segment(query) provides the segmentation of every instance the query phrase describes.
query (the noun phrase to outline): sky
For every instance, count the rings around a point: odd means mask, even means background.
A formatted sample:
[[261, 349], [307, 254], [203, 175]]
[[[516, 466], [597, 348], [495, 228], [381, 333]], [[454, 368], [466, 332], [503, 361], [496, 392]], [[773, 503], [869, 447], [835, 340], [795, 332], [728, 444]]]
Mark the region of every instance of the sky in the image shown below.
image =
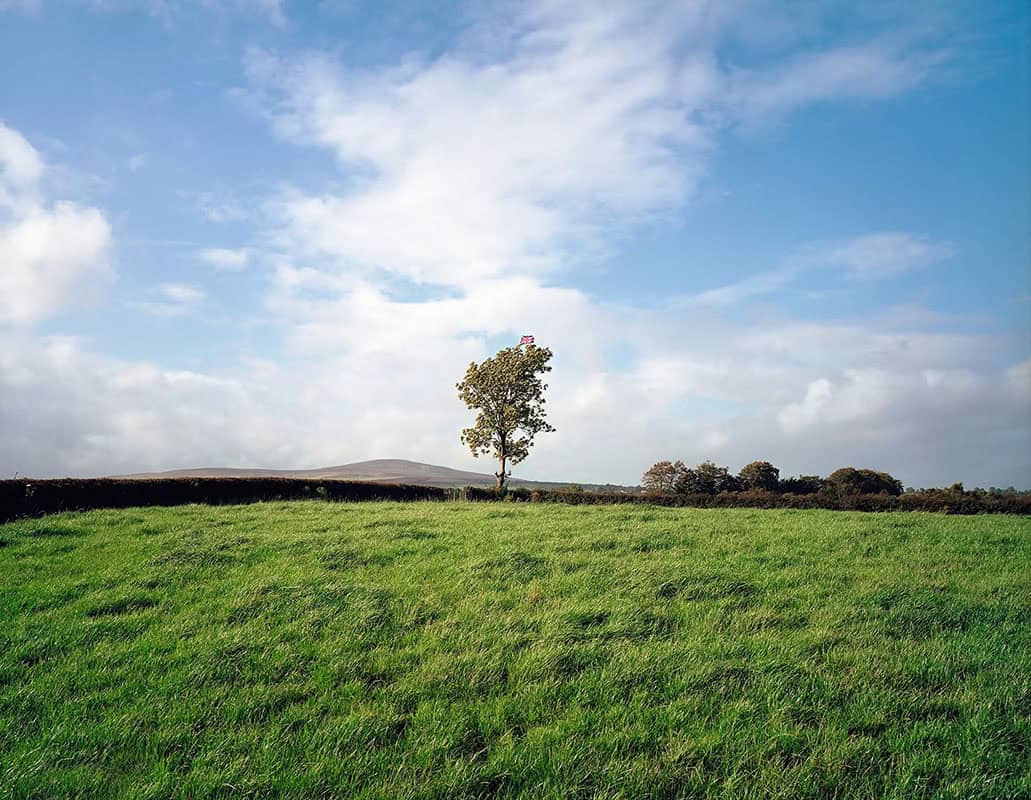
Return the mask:
[[0, 0], [0, 476], [87, 476], [203, 466], [307, 468], [378, 458], [404, 458], [490, 473], [494, 465], [465, 451], [458, 434], [473, 419], [454, 391], [467, 366], [530, 334], [554, 352], [546, 406], [556, 433], [543, 434], [515, 475], [543, 480], [634, 484], [656, 460], [713, 461], [735, 470], [755, 459], [770, 460], [786, 474], [825, 474], [844, 465], [888, 470], [908, 485], [1031, 486], [1031, 12], [1026, 2], [824, 2], [741, 0], [373, 3], [357, 0]]

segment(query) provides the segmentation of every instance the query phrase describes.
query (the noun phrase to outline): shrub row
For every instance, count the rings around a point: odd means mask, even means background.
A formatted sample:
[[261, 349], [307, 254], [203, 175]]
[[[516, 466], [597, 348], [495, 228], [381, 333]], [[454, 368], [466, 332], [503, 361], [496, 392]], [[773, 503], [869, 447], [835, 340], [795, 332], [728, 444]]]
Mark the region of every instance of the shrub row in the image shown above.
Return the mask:
[[576, 505], [630, 504], [709, 508], [778, 508], [874, 511], [928, 511], [961, 514], [996, 513], [1031, 514], [1031, 495], [1004, 495], [948, 489], [923, 490], [896, 496], [885, 494], [790, 494], [758, 490], [712, 494], [630, 494], [517, 488], [500, 494], [495, 490], [476, 487], [459, 489], [332, 480], [304, 480], [284, 478], [123, 479], [0, 480], [0, 522], [62, 511], [145, 506], [170, 506], [194, 503], [215, 505], [303, 499], [322, 499], [335, 501], [414, 500], [458, 500], [562, 503]]
[[[554, 502], [579, 505], [622, 504], [642, 504], [672, 507], [723, 508], [777, 508], [867, 511], [928, 511], [955, 514], [1003, 513], [1031, 515], [1031, 495], [999, 495], [981, 491], [969, 492], [936, 489], [911, 492], [898, 496], [887, 494], [831, 493], [793, 494], [758, 490], [701, 494], [614, 494], [552, 490], [531, 490], [519, 488], [507, 491], [503, 499], [514, 502]], [[495, 490], [469, 487], [464, 492], [464, 498], [472, 500], [496, 500], [500, 497]]]
[[449, 496], [447, 490], [436, 487], [397, 485], [331, 480], [302, 480], [286, 478], [188, 478], [184, 479], [106, 479], [0, 480], [0, 522], [26, 516], [34, 516], [62, 511], [143, 506], [170, 506], [194, 503], [217, 505], [300, 499], [324, 499], [338, 501], [400, 500], [445, 500]]

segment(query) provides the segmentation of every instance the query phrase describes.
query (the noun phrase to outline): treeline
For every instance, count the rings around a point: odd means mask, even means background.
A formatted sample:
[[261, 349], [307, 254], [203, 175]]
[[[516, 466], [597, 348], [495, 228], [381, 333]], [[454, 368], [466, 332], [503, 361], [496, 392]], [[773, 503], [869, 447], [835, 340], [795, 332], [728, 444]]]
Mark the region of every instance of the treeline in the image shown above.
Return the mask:
[[691, 469], [681, 461], [660, 461], [653, 465], [642, 477], [642, 488], [648, 494], [718, 494], [722, 492], [761, 491], [805, 495], [822, 493], [826, 495], [857, 494], [884, 494], [899, 497], [903, 492], [902, 482], [887, 473], [850, 467], [840, 468], [825, 478], [814, 475], [802, 475], [782, 479], [778, 468], [766, 461], [755, 461], [748, 464], [735, 476], [726, 468], [707, 461]]
[[803, 494], [752, 489], [711, 493], [606, 493], [582, 491], [513, 489], [500, 494], [494, 489], [468, 487], [462, 490], [453, 490], [457, 499], [493, 501], [559, 503], [577, 505], [613, 505], [618, 504], [655, 505], [671, 507], [792, 509], [816, 509], [881, 512], [898, 511], [919, 511], [964, 514], [997, 513], [1031, 515], [1031, 494], [994, 494], [982, 490], [966, 491], [956, 488], [907, 491], [899, 495], [884, 493], [814, 492]]
[[804, 475], [782, 478], [778, 468], [766, 461], [755, 461], [748, 464], [736, 475], [708, 460], [691, 469], [682, 462], [660, 461], [653, 465], [642, 477], [643, 498], [659, 504], [812, 508], [851, 510], [922, 510], [955, 513], [1031, 513], [1031, 492], [998, 488], [965, 490], [961, 482], [946, 488], [915, 489], [903, 487], [902, 482], [888, 473], [864, 468], [842, 467], [827, 476]]
[[[778, 480], [777, 490], [727, 483], [719, 471], [718, 491], [711, 491], [711, 482], [673, 484], [670, 491], [651, 489], [641, 493], [585, 491], [578, 489], [538, 490], [519, 488], [503, 491], [472, 486], [458, 489], [331, 480], [310, 480], [286, 478], [201, 478], [124, 480], [108, 479], [0, 480], [0, 522], [66, 511], [192, 504], [220, 505], [304, 499], [354, 502], [380, 500], [413, 501], [444, 501], [453, 500], [558, 503], [577, 505], [646, 504], [678, 507], [723, 508], [743, 507], [880, 511], [930, 511], [961, 514], [992, 513], [1031, 514], [1031, 494], [1001, 491], [963, 490], [962, 486], [897, 493], [895, 483], [869, 484], [869, 476], [854, 476], [846, 481], [830, 482], [840, 470], [817, 485], [806, 477]], [[874, 485], [888, 486], [889, 490], [872, 493], [857, 490]], [[707, 468], [690, 480], [708, 481], [712, 471]], [[676, 487], [691, 487], [693, 491], [676, 491]]]

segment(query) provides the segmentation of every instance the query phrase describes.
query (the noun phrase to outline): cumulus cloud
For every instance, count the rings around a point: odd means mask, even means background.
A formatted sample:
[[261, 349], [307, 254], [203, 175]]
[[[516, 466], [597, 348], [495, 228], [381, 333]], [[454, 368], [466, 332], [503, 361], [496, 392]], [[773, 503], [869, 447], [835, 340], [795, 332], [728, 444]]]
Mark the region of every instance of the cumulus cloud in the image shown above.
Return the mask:
[[[854, 461], [895, 470], [910, 483], [1019, 482], [1020, 447], [1031, 400], [1026, 367], [993, 366], [1004, 343], [994, 336], [929, 329], [923, 314], [894, 314], [849, 324], [824, 322], [732, 323], [702, 311], [693, 314], [601, 304], [579, 290], [543, 286], [531, 278], [482, 283], [470, 293], [416, 302], [402, 302], [368, 281], [327, 278], [317, 271], [280, 267], [274, 310], [291, 323], [293, 353], [313, 360], [304, 385], [315, 399], [303, 414], [320, 430], [340, 430], [341, 441], [360, 446], [363, 456], [400, 452], [415, 459], [448, 456], [450, 463], [472, 466], [453, 437], [465, 418], [447, 376], [457, 379], [468, 361], [489, 355], [492, 342], [507, 343], [526, 330], [557, 349], [548, 407], [559, 432], [542, 438], [525, 473], [545, 478], [634, 482], [649, 464], [663, 456], [695, 461], [714, 457], [737, 468], [755, 458], [771, 458], [787, 472], [825, 472]], [[616, 346], [634, 355], [617, 369], [604, 355]], [[322, 401], [337, 412], [331, 420], [318, 406]], [[324, 443], [311, 443], [308, 453], [317, 453]], [[351, 414], [363, 424], [348, 425]]]
[[[456, 436], [469, 417], [453, 390], [465, 367], [529, 332], [556, 351], [548, 408], [558, 433], [542, 437], [522, 474], [545, 479], [632, 482], [657, 458], [717, 459], [736, 469], [754, 458], [770, 458], [786, 472], [825, 472], [848, 463], [891, 469], [910, 483], [1017, 482], [1028, 425], [1019, 402], [1028, 400], [1030, 366], [1000, 361], [1004, 343], [986, 334], [957, 333], [902, 315], [843, 323], [820, 321], [729, 321], [720, 308], [774, 290], [803, 270], [829, 268], [854, 277], [887, 277], [946, 257], [947, 246], [897, 231], [802, 247], [777, 271], [692, 305], [642, 308], [571, 287], [570, 271], [615, 246], [624, 231], [676, 212], [705, 172], [710, 154], [730, 128], [769, 119], [813, 103], [892, 96], [926, 81], [937, 56], [899, 40], [844, 44], [793, 56], [771, 45], [745, 69], [726, 63], [725, 41], [746, 42], [735, 3], [651, 4], [536, 3], [439, 55], [411, 54], [388, 66], [356, 68], [326, 54], [248, 54], [251, 89], [281, 138], [330, 153], [340, 168], [322, 187], [289, 188], [258, 204], [270, 235], [239, 250], [211, 249], [196, 256], [214, 267], [233, 268], [258, 259], [271, 267], [264, 309], [285, 349], [284, 358], [201, 374], [106, 358], [75, 339], [0, 341], [0, 390], [18, 401], [0, 408], [0, 428], [19, 432], [0, 441], [0, 467], [39, 474], [118, 472], [199, 465], [304, 467], [379, 457], [404, 457], [476, 468]], [[145, 301], [155, 313], [185, 313], [204, 300], [197, 286], [160, 286]], [[212, 220], [234, 220], [252, 212], [222, 192], [188, 197]]]
[[433, 58], [412, 54], [394, 66], [375, 70], [351, 68], [323, 53], [289, 58], [254, 49], [246, 59], [255, 92], [284, 138], [329, 149], [348, 176], [348, 191], [287, 192], [274, 203], [273, 213], [281, 222], [281, 244], [344, 269], [367, 266], [426, 283], [459, 285], [513, 271], [552, 274], [576, 261], [572, 253], [594, 252], [635, 222], [677, 209], [700, 179], [717, 136], [727, 126], [823, 101], [887, 97], [922, 83], [935, 59], [912, 44], [882, 41], [834, 46], [757, 70], [723, 65], [718, 55], [721, 43], [742, 23], [718, 4], [608, 3], [589, 7], [536, 1], [510, 21], [511, 35], [488, 50], [469, 45]]
[[[0, 427], [15, 433], [0, 444], [0, 465], [9, 472], [94, 474], [201, 465], [307, 467], [378, 457], [401, 457], [486, 469], [463, 451], [456, 433], [469, 420], [452, 387], [470, 361], [490, 354], [501, 328], [527, 317], [541, 342], [556, 345], [555, 371], [550, 375], [549, 409], [558, 432], [542, 438], [521, 474], [546, 479], [635, 482], [648, 465], [665, 456], [697, 463], [711, 457], [736, 469], [754, 458], [769, 458], [786, 472], [826, 472], [848, 463], [890, 469], [909, 483], [1020, 483], [1031, 393], [1031, 362], [990, 366], [1000, 343], [991, 336], [896, 329], [869, 343], [863, 325], [824, 324], [720, 327], [718, 321], [600, 306], [574, 290], [543, 291], [529, 281], [475, 302], [456, 298], [408, 305], [367, 286], [356, 286], [340, 297], [318, 297], [301, 288], [280, 313], [296, 318], [289, 359], [239, 365], [227, 373], [209, 375], [102, 357], [77, 340], [0, 340], [0, 392], [14, 400], [0, 411]], [[617, 370], [598, 354], [619, 341], [646, 355]]]
[[369, 174], [352, 193], [311, 196], [297, 193], [282, 197], [276, 210], [284, 220], [283, 236], [293, 248], [334, 260], [338, 265], [374, 267], [418, 281], [456, 285], [514, 270], [538, 273], [556, 269], [571, 238], [589, 239], [598, 232], [598, 215], [633, 215], [678, 202], [700, 173], [690, 166], [691, 153], [705, 149], [706, 135], [678, 108], [665, 106], [675, 90], [664, 55], [628, 58], [629, 45], [613, 53], [613, 40], [571, 31], [555, 43], [519, 42], [511, 61], [486, 66], [456, 57], [401, 67], [383, 74], [352, 73], [320, 56], [284, 61], [255, 52], [248, 63], [254, 79], [278, 91], [277, 130], [290, 138], [329, 147], [343, 166]]
[[[417, 457], [425, 452], [462, 455], [449, 432], [462, 420], [450, 387], [438, 375], [459, 375], [465, 363], [526, 330], [557, 346], [551, 408], [559, 431], [537, 445], [533, 469], [577, 479], [630, 480], [658, 456], [752, 460], [760, 451], [781, 458], [786, 469], [831, 469], [855, 446], [848, 419], [820, 435], [823, 452], [780, 424], [803, 387], [824, 379], [831, 391], [847, 369], [881, 367], [892, 381], [926, 370], [979, 365], [994, 343], [984, 338], [898, 328], [873, 336], [861, 325], [802, 323], [740, 328], [720, 319], [717, 308], [775, 290], [806, 270], [831, 267], [853, 276], [885, 277], [947, 257], [948, 248], [907, 233], [890, 232], [800, 247], [781, 269], [703, 298], [713, 313], [649, 310], [598, 302], [584, 291], [560, 285], [580, 253], [597, 254], [626, 228], [682, 205], [704, 173], [708, 156], [727, 127], [772, 118], [813, 103], [893, 96], [923, 82], [942, 53], [898, 39], [842, 44], [742, 70], [720, 60], [719, 46], [741, 19], [727, 4], [583, 6], [533, 2], [484, 50], [471, 44], [432, 58], [415, 54], [380, 70], [354, 69], [324, 54], [286, 57], [253, 50], [246, 61], [255, 92], [282, 138], [332, 152], [345, 179], [318, 193], [288, 190], [268, 205], [277, 246], [284, 255], [268, 303], [284, 322], [292, 351], [332, 363], [332, 406], [352, 408], [356, 423], [340, 435]], [[425, 284], [415, 301], [394, 297], [395, 279]], [[890, 450], [919, 447], [918, 439], [902, 432]], [[607, 354], [617, 348], [632, 354], [617, 370]], [[349, 387], [361, 385], [365, 402], [355, 408]], [[996, 370], [984, 382], [1002, 381]]]
[[42, 195], [40, 184], [45, 168], [42, 157], [21, 134], [0, 122], [0, 251], [5, 261], [0, 275], [0, 324], [24, 325], [37, 322], [95, 295], [98, 284], [103, 284], [111, 275], [108, 256], [111, 239], [110, 226], [100, 209], [66, 201], [48, 202]]
[[1028, 362], [1005, 369], [983, 370], [969, 365], [901, 372], [883, 368], [846, 369], [832, 378], [821, 377], [809, 383], [803, 398], [784, 407], [777, 418], [789, 442], [824, 442], [850, 455], [850, 462], [863, 458], [868, 466], [884, 461], [884, 453], [892, 453], [893, 469], [915, 485], [946, 484], [958, 479], [970, 483], [1027, 484], [1031, 471], [1026, 455], [1030, 440], [1031, 387], [1021, 377]]
[[983, 429], [998, 428], [999, 432], [1014, 430], [1026, 421], [1031, 400], [1027, 385], [1020, 380], [1021, 365], [987, 373], [966, 367], [897, 372], [881, 368], [845, 369], [834, 381], [822, 377], [810, 382], [803, 400], [785, 406], [777, 417], [782, 427], [789, 435], [812, 435], [822, 429], [849, 426], [861, 436], [894, 437], [901, 431], [930, 427], [941, 431], [944, 412], [956, 426], [965, 429], [975, 425]]
[[235, 379], [160, 368], [153, 363], [121, 361], [95, 354], [81, 340], [65, 337], [34, 338], [0, 333], [0, 391], [6, 400], [0, 406], [0, 469], [25, 475], [98, 475], [143, 470], [155, 465], [239, 462], [245, 465], [280, 457], [282, 429], [274, 426], [256, 380], [244, 385]]

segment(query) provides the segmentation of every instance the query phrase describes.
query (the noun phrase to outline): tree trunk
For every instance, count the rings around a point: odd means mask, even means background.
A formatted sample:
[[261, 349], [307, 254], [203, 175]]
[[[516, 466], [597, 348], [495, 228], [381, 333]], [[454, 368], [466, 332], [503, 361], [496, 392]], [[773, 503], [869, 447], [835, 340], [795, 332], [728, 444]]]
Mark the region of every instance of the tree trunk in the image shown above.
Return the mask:
[[506, 470], [505, 470], [507, 458], [503, 456], [499, 458], [500, 471], [495, 474], [496, 482], [496, 489], [500, 492], [504, 487], [507, 479]]

